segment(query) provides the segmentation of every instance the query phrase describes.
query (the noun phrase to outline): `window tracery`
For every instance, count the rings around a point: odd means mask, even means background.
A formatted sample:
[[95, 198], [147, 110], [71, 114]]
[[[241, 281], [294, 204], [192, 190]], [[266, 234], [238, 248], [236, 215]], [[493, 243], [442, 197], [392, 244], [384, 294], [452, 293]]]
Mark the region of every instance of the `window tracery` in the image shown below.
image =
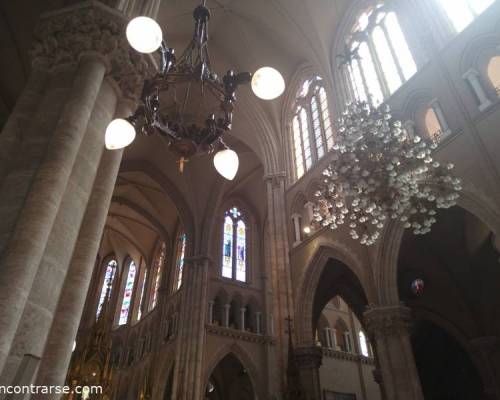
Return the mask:
[[233, 279], [242, 282], [246, 282], [247, 278], [247, 228], [241, 212], [235, 207], [226, 211], [224, 219], [223, 232], [222, 261], [222, 268], [221, 272], [223, 277]]
[[150, 297], [149, 310], [151, 310], [156, 306], [158, 299], [158, 293], [160, 286], [162, 273], [164, 266], [165, 262], [166, 250], [166, 245], [164, 241], [160, 245], [154, 260], [153, 263], [153, 273], [151, 283], [151, 293]]
[[134, 261], [130, 260], [128, 264], [128, 270], [127, 277], [124, 290], [122, 303], [121, 305], [119, 321], [119, 326], [124, 325], [128, 322], [128, 318], [134, 289], [137, 269]]
[[416, 73], [417, 67], [413, 56], [399, 22], [395, 11], [381, 2], [365, 11], [359, 16], [347, 41], [345, 54], [339, 56], [347, 71], [350, 83], [351, 95], [357, 100], [370, 102], [376, 106], [381, 103]]
[[333, 146], [334, 140], [327, 96], [321, 77], [316, 76], [303, 82], [297, 94], [294, 107], [294, 114], [292, 118], [292, 128], [293, 148], [295, 172], [297, 179], [301, 177], [311, 166], [325, 155]]
[[[111, 291], [114, 278], [116, 271], [117, 266], [117, 262], [115, 259], [111, 259], [106, 265], [106, 269], [102, 283], [100, 295], [98, 304], [96, 312], [96, 320], [99, 316], [106, 298], [106, 293], [108, 293], [108, 296], [111, 296]], [[107, 292], [109, 287], [109, 293]]]
[[176, 259], [176, 263], [175, 263], [177, 271], [177, 276], [175, 284], [175, 290], [177, 290], [181, 287], [183, 278], [183, 272], [185, 255], [186, 243], [187, 238], [185, 233], [182, 230], [178, 238], [177, 242]]

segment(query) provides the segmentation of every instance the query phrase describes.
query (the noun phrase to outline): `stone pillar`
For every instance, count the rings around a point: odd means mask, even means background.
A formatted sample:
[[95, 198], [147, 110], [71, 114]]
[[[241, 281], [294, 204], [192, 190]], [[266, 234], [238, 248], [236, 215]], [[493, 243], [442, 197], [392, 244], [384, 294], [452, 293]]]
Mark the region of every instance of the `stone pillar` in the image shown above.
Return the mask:
[[[0, 368], [6, 377], [13, 374], [15, 367], [4, 368], [16, 331], [19, 333], [11, 360], [33, 347], [35, 354], [40, 354], [49, 329], [53, 310], [57, 301], [81, 220], [87, 204], [89, 192], [99, 160], [98, 145], [102, 151], [102, 140], [99, 145], [94, 139], [103, 133], [106, 118], [106, 107], [95, 107], [106, 71], [113, 80], [113, 86], [118, 85], [123, 93], [135, 90], [147, 66], [142, 56], [130, 58], [130, 49], [123, 34], [126, 21], [114, 11], [99, 3], [88, 2], [50, 14], [43, 18], [36, 32], [35, 57], [46, 60], [56, 83], [62, 74], [72, 73], [72, 85], [62, 100], [64, 105], [56, 121], [50, 141], [46, 147], [36, 141], [38, 130], [29, 130], [34, 139], [32, 145], [37, 152], [45, 151], [41, 162], [32, 181], [26, 176], [29, 190], [23, 202], [16, 204], [5, 204], [4, 199], [0, 200], [2, 212], [11, 207], [21, 207], [15, 226], [0, 257], [0, 332]], [[56, 271], [57, 281], [53, 289], [51, 278], [44, 271]], [[110, 59], [120, 59], [124, 62], [111, 64]], [[112, 110], [110, 116], [114, 113], [114, 104], [107, 104]], [[94, 32], [82, 39], [83, 32]], [[91, 120], [92, 111], [96, 111], [95, 120]], [[40, 277], [33, 286], [38, 271]], [[28, 295], [31, 301], [27, 306]], [[44, 98], [47, 103], [51, 97]]]
[[484, 366], [479, 372], [484, 383], [484, 394], [486, 398], [491, 400], [500, 399], [500, 337], [489, 336], [487, 337], [481, 337], [473, 339], [471, 343], [479, 354], [479, 358], [482, 359]]
[[240, 312], [240, 329], [241, 331], [245, 331], [245, 319], [246, 307], [241, 307]]
[[181, 312], [183, 317], [180, 321], [178, 337], [178, 346], [176, 350], [176, 368], [174, 376], [173, 398], [180, 400], [195, 400], [202, 399], [204, 392], [202, 372], [204, 363], [204, 351], [206, 312], [208, 285], [208, 274], [211, 261], [208, 257], [202, 256], [186, 257], [183, 279], [184, 281], [181, 300]]
[[327, 327], [325, 328], [324, 329], [325, 332], [324, 332], [326, 340], [326, 347], [331, 348], [332, 348], [331, 335], [330, 328]]
[[[287, 223], [289, 223], [289, 219], [286, 214], [285, 189], [286, 173], [273, 173], [265, 176], [267, 193], [268, 226], [269, 230], [269, 256], [268, 260], [272, 291], [272, 310], [269, 314], [271, 331], [277, 338], [277, 344], [275, 349], [277, 364], [268, 369], [285, 371], [287, 363], [288, 342], [287, 327], [285, 323], [287, 316], [293, 317], [292, 285], [290, 273]], [[284, 374], [280, 374], [282, 392], [286, 387]]]
[[301, 383], [307, 397], [307, 400], [322, 400], [319, 375], [319, 371], [322, 361], [322, 348], [317, 346], [313, 346], [311, 347], [297, 347], [295, 350], [295, 361], [300, 373]]
[[26, 85], [15, 106], [5, 124], [0, 135], [0, 183], [2, 182], [12, 165], [12, 161], [22, 141], [22, 137], [26, 135], [26, 127], [29, 126], [31, 121], [36, 114], [39, 104], [42, 103], [42, 98], [49, 80], [49, 75], [48, 68], [42, 60], [34, 60], [32, 70]]
[[337, 338], [336, 336], [337, 332], [335, 328], [333, 329], [332, 330], [332, 347], [336, 350], [338, 350], [337, 342]]
[[208, 324], [213, 324], [213, 313], [214, 301], [209, 301], [208, 318]]
[[[80, 230], [69, 268], [56, 311], [51, 329], [43, 355], [37, 380], [37, 385], [63, 385], [71, 356], [71, 350], [79, 325], [92, 275], [95, 260], [99, 247], [111, 199], [123, 152], [121, 149], [117, 151], [105, 151], [102, 156], [92, 192]], [[116, 113], [121, 116], [129, 113], [121, 110], [128, 108], [122, 104]], [[54, 395], [53, 399], [60, 398]]]
[[294, 241], [293, 245], [294, 247], [301, 243], [301, 238], [300, 221], [301, 215], [296, 213], [292, 215], [292, 219], [294, 230]]
[[224, 317], [223, 326], [227, 328], [228, 326], [229, 328], [229, 320], [230, 306], [231, 308], [230, 304], [225, 304], [224, 307]]
[[256, 331], [255, 333], [259, 334], [263, 333], [261, 331], [261, 319], [262, 313], [260, 312], [256, 312], [255, 315], [256, 321], [255, 319], [256, 325]]
[[409, 308], [400, 305], [384, 307], [370, 307], [363, 315], [365, 324], [376, 346], [379, 367], [387, 400], [420, 400], [424, 399], [410, 341], [409, 329], [411, 320], [411, 312]]
[[493, 104], [488, 98], [483, 88], [479, 79], [479, 72], [474, 69], [470, 69], [465, 73], [463, 74], [463, 78], [468, 81], [477, 98], [479, 102], [479, 106], [478, 107], [481, 112], [485, 110]]

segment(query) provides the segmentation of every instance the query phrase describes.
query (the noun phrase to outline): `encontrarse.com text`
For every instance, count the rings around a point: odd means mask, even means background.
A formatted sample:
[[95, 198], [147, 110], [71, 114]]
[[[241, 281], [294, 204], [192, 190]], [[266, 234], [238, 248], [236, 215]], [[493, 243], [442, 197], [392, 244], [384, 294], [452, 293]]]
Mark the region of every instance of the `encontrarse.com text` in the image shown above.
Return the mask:
[[0, 386], [0, 394], [73, 394], [83, 394], [82, 398], [88, 398], [88, 395], [95, 394], [102, 394], [102, 386], [77, 386], [73, 387], [67, 386], [53, 386], [35, 385], [31, 385], [13, 386]]

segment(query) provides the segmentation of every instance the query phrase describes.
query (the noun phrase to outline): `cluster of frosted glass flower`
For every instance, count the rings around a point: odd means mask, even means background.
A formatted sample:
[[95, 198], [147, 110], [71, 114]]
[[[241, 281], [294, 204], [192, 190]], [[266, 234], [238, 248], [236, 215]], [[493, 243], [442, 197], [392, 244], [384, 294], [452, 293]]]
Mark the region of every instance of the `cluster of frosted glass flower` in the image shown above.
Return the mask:
[[412, 137], [402, 127], [401, 121], [393, 119], [387, 106], [383, 106], [377, 109], [365, 102], [357, 102], [349, 105], [338, 122], [337, 139], [333, 148], [332, 161], [323, 173], [323, 180], [315, 194], [317, 200], [314, 209], [313, 219], [316, 224], [334, 229], [341, 225], [348, 224], [351, 237], [368, 246], [374, 244], [380, 236], [381, 231], [389, 220], [398, 220], [415, 234], [425, 234], [436, 221], [437, 209], [455, 206], [461, 187], [461, 180], [449, 174], [453, 164], [443, 164], [433, 159], [431, 153], [437, 147], [437, 143], [427, 143], [418, 136]]

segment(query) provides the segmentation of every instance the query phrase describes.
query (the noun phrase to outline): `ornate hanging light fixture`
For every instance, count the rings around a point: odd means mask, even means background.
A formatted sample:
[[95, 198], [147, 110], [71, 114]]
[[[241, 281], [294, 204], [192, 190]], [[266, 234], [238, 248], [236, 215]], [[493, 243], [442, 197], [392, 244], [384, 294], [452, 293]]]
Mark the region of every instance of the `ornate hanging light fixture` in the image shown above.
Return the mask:
[[367, 246], [375, 244], [388, 220], [400, 221], [405, 228], [412, 230], [414, 234], [424, 234], [429, 232], [431, 227], [436, 221], [437, 209], [455, 206], [461, 187], [461, 180], [449, 174], [453, 164], [443, 164], [432, 159], [431, 153], [438, 145], [434, 142], [429, 144], [418, 136], [412, 137], [402, 127], [401, 121], [392, 119], [388, 105], [377, 109], [365, 102], [358, 102], [349, 105], [338, 122], [337, 141], [333, 148], [332, 161], [323, 173], [323, 180], [315, 194], [317, 198], [313, 214], [313, 220], [317, 225], [334, 229], [341, 225], [348, 224], [352, 238]]
[[170, 150], [179, 157], [180, 172], [183, 172], [185, 161], [196, 155], [216, 152], [213, 165], [224, 178], [231, 180], [236, 176], [239, 162], [237, 154], [228, 148], [222, 139], [223, 133], [229, 133], [232, 127], [233, 115], [236, 99], [235, 93], [239, 85], [251, 83], [255, 95], [263, 99], [271, 100], [280, 96], [285, 88], [284, 80], [278, 71], [269, 67], [260, 68], [253, 76], [249, 72], [236, 73], [231, 69], [220, 79], [216, 73], [212, 71], [208, 49], [208, 22], [210, 18], [210, 13], [205, 0], [193, 12], [195, 27], [193, 39], [179, 58], [176, 57], [174, 49], [168, 47], [162, 37], [162, 29], [153, 19], [141, 16], [130, 21], [126, 30], [126, 36], [131, 46], [140, 53], [160, 52], [159, 71], [150, 79], [145, 80], [139, 106], [129, 118], [113, 120], [106, 130], [105, 144], [108, 149], [119, 149], [127, 146], [134, 141], [136, 131], [148, 135], [159, 134], [167, 139]]

